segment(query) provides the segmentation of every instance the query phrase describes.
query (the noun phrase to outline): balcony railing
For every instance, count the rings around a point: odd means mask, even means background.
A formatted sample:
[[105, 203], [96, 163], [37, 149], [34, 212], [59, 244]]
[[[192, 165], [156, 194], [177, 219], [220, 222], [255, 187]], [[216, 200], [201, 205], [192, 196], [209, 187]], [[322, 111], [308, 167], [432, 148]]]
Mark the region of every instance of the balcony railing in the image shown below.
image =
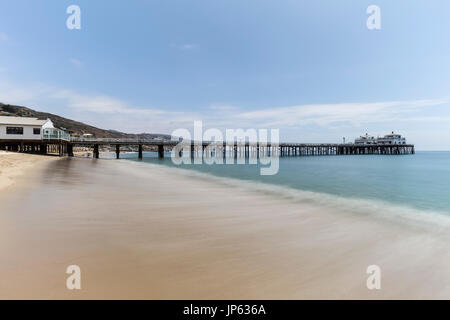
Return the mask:
[[43, 133], [43, 140], [57, 140], [70, 141], [70, 134], [67, 133], [61, 130], [55, 129], [45, 129]]

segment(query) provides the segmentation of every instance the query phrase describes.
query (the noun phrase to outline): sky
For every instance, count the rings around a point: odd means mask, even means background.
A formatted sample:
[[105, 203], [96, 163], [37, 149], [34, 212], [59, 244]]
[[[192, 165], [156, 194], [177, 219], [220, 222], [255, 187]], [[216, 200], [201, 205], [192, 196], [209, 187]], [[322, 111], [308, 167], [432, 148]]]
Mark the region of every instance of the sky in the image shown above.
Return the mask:
[[[194, 121], [202, 120], [204, 128], [235, 129], [278, 128], [282, 142], [341, 142], [344, 136], [348, 141], [362, 134], [383, 135], [394, 131], [402, 134], [420, 150], [450, 150], [450, 18], [450, 2], [446, 0], [419, 1], [415, 0], [341, 0], [131, 0], [127, 1], [83, 0], [17, 0], [0, 2], [0, 102], [27, 106], [40, 111], [50, 112], [102, 128], [134, 133], [170, 133], [179, 128], [191, 129]], [[66, 11], [71, 4], [81, 8], [81, 29], [68, 30], [66, 22], [70, 15]], [[380, 7], [381, 30], [367, 29], [366, 22], [370, 15], [366, 11], [371, 4]]]

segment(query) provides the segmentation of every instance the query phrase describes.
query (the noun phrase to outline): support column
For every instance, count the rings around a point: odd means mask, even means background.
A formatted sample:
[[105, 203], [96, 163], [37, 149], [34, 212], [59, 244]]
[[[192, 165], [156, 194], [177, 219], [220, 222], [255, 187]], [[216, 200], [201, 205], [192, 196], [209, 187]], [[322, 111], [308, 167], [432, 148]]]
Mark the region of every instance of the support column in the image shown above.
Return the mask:
[[164, 145], [158, 145], [158, 157], [162, 159], [163, 157], [164, 159]]
[[99, 157], [99, 146], [97, 143], [95, 146], [94, 144], [94, 148], [93, 157], [96, 159], [100, 158]]
[[47, 153], [47, 144], [41, 144], [40, 147], [40, 153], [44, 155], [48, 154]]
[[119, 159], [120, 157], [120, 146], [118, 143], [116, 146], [116, 159]]
[[143, 158], [143, 150], [142, 145], [138, 145], [138, 158], [141, 159]]
[[73, 151], [73, 146], [72, 144], [68, 144], [67, 146], [68, 154], [69, 157], [73, 157], [74, 156]]

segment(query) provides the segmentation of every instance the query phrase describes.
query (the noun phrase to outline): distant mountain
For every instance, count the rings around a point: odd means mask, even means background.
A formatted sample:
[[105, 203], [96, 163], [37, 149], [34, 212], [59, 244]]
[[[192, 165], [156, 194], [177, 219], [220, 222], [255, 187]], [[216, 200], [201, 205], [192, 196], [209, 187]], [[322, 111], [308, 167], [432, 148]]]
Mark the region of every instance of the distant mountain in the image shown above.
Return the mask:
[[0, 115], [3, 116], [30, 117], [41, 119], [51, 119], [55, 126], [64, 130], [73, 135], [91, 134], [95, 137], [102, 138], [135, 138], [137, 137], [143, 139], [170, 139], [172, 136], [165, 134], [152, 134], [148, 133], [136, 134], [129, 134], [114, 130], [106, 130], [102, 129], [56, 115], [54, 114], [36, 111], [26, 107], [6, 104], [0, 103]]

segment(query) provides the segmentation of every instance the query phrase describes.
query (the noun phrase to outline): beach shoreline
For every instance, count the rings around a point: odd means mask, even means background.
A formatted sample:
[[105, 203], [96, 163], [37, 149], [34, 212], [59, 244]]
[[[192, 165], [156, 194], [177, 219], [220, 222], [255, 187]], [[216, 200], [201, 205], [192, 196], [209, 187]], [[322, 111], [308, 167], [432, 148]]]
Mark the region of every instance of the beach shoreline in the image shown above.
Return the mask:
[[[15, 187], [5, 189], [2, 200], [3, 213], [0, 217], [3, 238], [0, 247], [5, 258], [0, 264], [3, 275], [0, 298], [7, 299], [316, 299], [387, 299], [448, 298], [450, 291], [448, 230], [427, 225], [404, 224], [371, 215], [359, 215], [344, 208], [332, 208], [299, 201], [264, 192], [259, 189], [240, 188], [212, 179], [200, 179], [191, 174], [182, 174], [176, 169], [124, 160], [114, 161], [66, 158], [43, 166], [32, 176], [17, 176], [17, 185], [26, 190], [21, 194], [12, 192]], [[83, 273], [82, 291], [70, 291], [65, 288], [65, 268], [71, 264], [79, 265]], [[366, 286], [367, 275], [366, 270], [369, 265], [379, 265], [382, 271], [382, 290], [368, 290]]]

